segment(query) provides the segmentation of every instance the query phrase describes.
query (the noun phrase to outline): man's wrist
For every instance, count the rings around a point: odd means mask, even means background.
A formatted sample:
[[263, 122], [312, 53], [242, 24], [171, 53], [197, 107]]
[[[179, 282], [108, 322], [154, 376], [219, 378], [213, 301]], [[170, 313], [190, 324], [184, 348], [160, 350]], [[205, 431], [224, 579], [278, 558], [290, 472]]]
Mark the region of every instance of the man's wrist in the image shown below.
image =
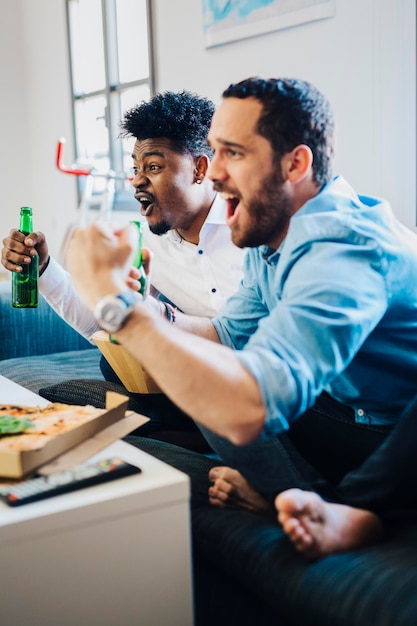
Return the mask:
[[159, 315], [166, 319], [171, 324], [175, 323], [178, 309], [166, 301], [154, 298], [148, 298], [147, 302], [151, 299], [157, 304]]
[[99, 299], [94, 310], [94, 315], [97, 322], [103, 329], [112, 334], [120, 330], [126, 323], [136, 304], [143, 300], [140, 294], [128, 289], [120, 293], [107, 295]]
[[51, 256], [49, 254], [48, 257], [45, 263], [39, 269], [39, 277], [41, 277], [49, 265]]

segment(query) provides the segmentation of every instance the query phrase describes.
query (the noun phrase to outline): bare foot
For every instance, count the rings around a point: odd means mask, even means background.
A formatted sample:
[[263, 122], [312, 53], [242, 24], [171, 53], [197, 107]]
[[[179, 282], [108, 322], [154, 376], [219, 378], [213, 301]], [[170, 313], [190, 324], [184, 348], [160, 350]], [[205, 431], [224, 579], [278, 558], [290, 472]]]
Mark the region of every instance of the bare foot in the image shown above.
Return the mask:
[[211, 505], [221, 508], [225, 508], [244, 509], [252, 512], [271, 515], [272, 509], [265, 499], [254, 489], [238, 471], [226, 466], [219, 466], [211, 469], [209, 473], [209, 479], [213, 484], [209, 489], [209, 500]]
[[279, 494], [275, 500], [275, 505], [278, 512], [278, 520], [297, 550], [301, 552], [308, 558], [315, 559], [332, 554], [351, 550], [369, 545], [378, 541], [382, 535], [382, 526], [378, 517], [369, 511], [358, 509], [345, 505], [328, 503], [315, 493], [298, 489], [289, 489]]

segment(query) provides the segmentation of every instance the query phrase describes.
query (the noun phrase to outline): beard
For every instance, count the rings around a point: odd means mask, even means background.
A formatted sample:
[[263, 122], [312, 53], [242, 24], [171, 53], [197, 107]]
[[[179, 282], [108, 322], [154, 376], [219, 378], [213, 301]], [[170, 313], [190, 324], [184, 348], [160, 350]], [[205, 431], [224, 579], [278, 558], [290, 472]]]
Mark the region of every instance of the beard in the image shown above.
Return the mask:
[[257, 195], [257, 199], [250, 202], [247, 212], [248, 218], [242, 227], [238, 223], [232, 228], [231, 237], [234, 244], [241, 248], [265, 245], [272, 241], [284, 240], [292, 214], [292, 205], [290, 197], [284, 187], [284, 181], [280, 172], [269, 175], [261, 185], [262, 189]]
[[166, 222], [167, 221], [161, 220], [160, 222], [152, 224], [151, 226], [149, 223], [149, 230], [154, 234], [159, 236], [165, 234], [169, 231], [171, 230], [171, 225]]

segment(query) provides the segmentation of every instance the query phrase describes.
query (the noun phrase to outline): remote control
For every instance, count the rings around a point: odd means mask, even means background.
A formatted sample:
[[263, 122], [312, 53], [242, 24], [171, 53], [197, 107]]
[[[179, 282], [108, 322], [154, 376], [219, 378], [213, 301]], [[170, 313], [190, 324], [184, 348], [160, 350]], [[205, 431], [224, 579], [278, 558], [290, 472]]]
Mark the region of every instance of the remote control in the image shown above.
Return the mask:
[[141, 469], [118, 458], [111, 458], [93, 464], [76, 466], [70, 470], [58, 472], [46, 477], [41, 476], [21, 482], [0, 492], [0, 498], [11, 506], [17, 506], [62, 494], [133, 474], [140, 473]]

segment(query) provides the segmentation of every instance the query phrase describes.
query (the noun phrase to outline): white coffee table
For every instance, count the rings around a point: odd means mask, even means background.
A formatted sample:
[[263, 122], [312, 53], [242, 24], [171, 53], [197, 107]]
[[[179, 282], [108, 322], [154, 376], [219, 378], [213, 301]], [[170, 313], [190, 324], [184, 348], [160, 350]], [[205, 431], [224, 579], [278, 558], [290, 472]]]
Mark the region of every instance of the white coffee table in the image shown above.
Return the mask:
[[[189, 504], [189, 480], [187, 476], [123, 441], [118, 441], [96, 455], [95, 459], [118, 456], [141, 467], [143, 473], [16, 508], [0, 503], [0, 537], [1, 623], [10, 626], [29, 624], [33, 626], [133, 626], [189, 626], [193, 625]], [[0, 376], [0, 403], [46, 404], [45, 400]]]
[[42, 407], [47, 405], [48, 401], [40, 396], [1, 375], [0, 376], [0, 404], [10, 404], [14, 403], [23, 405], [34, 406], [38, 405]]

